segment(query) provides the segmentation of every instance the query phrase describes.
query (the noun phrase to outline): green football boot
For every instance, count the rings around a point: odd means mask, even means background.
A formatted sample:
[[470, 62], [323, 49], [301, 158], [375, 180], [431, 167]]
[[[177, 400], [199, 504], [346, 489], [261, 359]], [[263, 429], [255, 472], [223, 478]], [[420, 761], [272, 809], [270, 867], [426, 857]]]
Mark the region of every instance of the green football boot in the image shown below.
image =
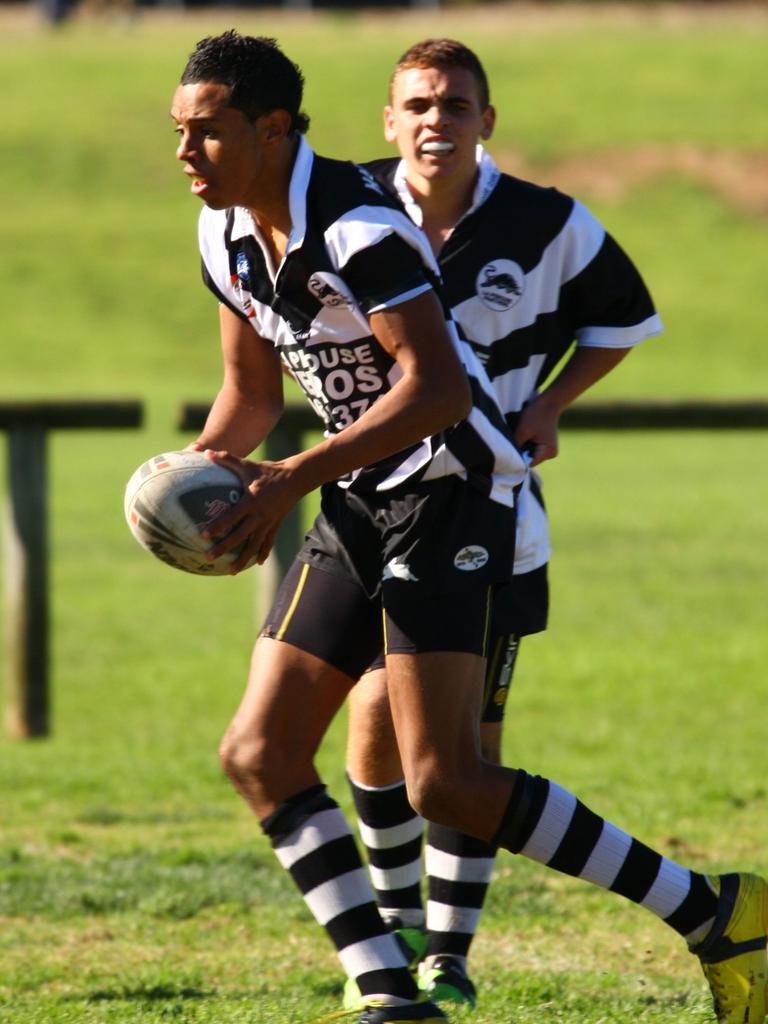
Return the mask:
[[435, 1002], [448, 1002], [468, 1005], [474, 1009], [477, 1001], [475, 986], [467, 975], [463, 960], [449, 955], [438, 955], [431, 963], [422, 965], [418, 979], [419, 988], [423, 991]]

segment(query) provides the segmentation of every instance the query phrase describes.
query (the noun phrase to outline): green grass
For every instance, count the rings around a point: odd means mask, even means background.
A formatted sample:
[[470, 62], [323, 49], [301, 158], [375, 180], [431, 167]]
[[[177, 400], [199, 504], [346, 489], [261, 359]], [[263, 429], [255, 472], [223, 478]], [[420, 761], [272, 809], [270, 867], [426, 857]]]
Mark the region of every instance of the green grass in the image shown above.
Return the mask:
[[[122, 487], [141, 459], [187, 440], [173, 428], [179, 402], [213, 395], [220, 375], [214, 309], [199, 281], [193, 231], [196, 211], [174, 164], [167, 108], [180, 65], [195, 39], [232, 21], [213, 11], [174, 24], [160, 15], [130, 25], [78, 23], [52, 34], [9, 23], [0, 33], [0, 82], [4, 94], [3, 331], [5, 395], [136, 395], [148, 401], [148, 426], [140, 431], [58, 434], [51, 441], [52, 652], [54, 737], [45, 741], [0, 744], [0, 1022], [18, 1024], [141, 1022], [304, 1024], [338, 1007], [342, 981], [335, 957], [217, 765], [216, 744], [239, 698], [257, 622], [258, 569], [235, 579], [196, 579], [168, 570], [138, 549], [122, 522]], [[763, 719], [767, 651], [764, 435], [703, 433], [565, 434], [560, 459], [544, 469], [554, 531], [553, 605], [550, 631], [523, 643], [506, 732], [506, 759], [572, 787], [588, 804], [685, 863], [709, 871], [745, 866], [767, 871]], [[764, 19], [688, 22], [684, 30], [651, 9], [639, 22], [604, 15], [514, 20], [514, 9], [441, 14], [441, 30], [474, 44], [487, 62], [501, 115], [495, 151], [520, 153], [543, 172], [558, 157], [679, 142], [742, 152], [765, 144], [767, 114], [758, 88], [768, 28]], [[675, 936], [648, 913], [519, 859], [502, 856], [472, 961], [482, 997], [477, 1015], [454, 1013], [455, 1023], [696, 1024], [712, 1019], [703, 982]], [[597, 392], [603, 395], [753, 395], [763, 387], [765, 219], [744, 213], [691, 178], [667, 174], [614, 200], [584, 196], [639, 262], [661, 306], [668, 333], [642, 347]], [[322, 151], [368, 157], [382, 152], [377, 121], [389, 65], [409, 42], [435, 29], [428, 17], [356, 18], [238, 14], [241, 28], [277, 35], [307, 70], [311, 138]], [[346, 810], [342, 713], [319, 754], [322, 773]]]
[[[48, 742], [0, 743], [0, 772], [6, 793], [0, 854], [0, 1021], [232, 1021], [267, 1024], [312, 1020], [338, 1004], [341, 979], [332, 951], [280, 870], [250, 815], [219, 774], [216, 743], [240, 694], [252, 635], [257, 570], [236, 579], [194, 580], [152, 561], [135, 545], [119, 519], [120, 490], [128, 469], [161, 439], [148, 431], [116, 437], [70, 435], [57, 440], [53, 453], [54, 649], [55, 734]], [[570, 786], [591, 806], [688, 865], [711, 871], [740, 866], [768, 870], [765, 829], [767, 794], [762, 772], [765, 635], [763, 613], [768, 557], [764, 540], [765, 477], [756, 472], [764, 445], [762, 434], [566, 434], [561, 460], [547, 468], [547, 492], [554, 515], [553, 612], [549, 633], [524, 642], [508, 716], [505, 758]], [[502, 855], [473, 958], [482, 1001], [474, 1021], [661, 1022], [711, 1020], [702, 981], [677, 939], [649, 914], [534, 865]], [[320, 753], [321, 770], [335, 796], [349, 809], [342, 764], [343, 713]]]

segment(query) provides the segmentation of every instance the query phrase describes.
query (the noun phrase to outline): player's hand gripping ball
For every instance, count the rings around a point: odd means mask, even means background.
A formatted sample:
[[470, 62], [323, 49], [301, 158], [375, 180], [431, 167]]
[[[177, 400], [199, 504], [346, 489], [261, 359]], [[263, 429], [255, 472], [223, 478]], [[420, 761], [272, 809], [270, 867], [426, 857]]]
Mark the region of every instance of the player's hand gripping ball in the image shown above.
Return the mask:
[[127, 483], [124, 506], [126, 519], [133, 535], [142, 546], [168, 565], [189, 573], [212, 576], [227, 575], [241, 548], [228, 552], [211, 562], [206, 557], [206, 553], [213, 545], [212, 540], [201, 537], [201, 530], [239, 501], [243, 495], [243, 485], [235, 473], [229, 469], [211, 462], [202, 452], [187, 450], [160, 454], [141, 465]]

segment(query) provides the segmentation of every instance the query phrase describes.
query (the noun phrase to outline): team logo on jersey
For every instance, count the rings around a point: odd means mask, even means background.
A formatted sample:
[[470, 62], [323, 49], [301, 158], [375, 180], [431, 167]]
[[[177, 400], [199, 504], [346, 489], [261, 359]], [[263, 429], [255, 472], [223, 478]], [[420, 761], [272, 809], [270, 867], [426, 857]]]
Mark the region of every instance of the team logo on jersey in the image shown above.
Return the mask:
[[520, 266], [513, 261], [505, 259], [499, 259], [486, 264], [481, 270], [477, 278], [476, 285], [478, 296], [485, 306], [496, 311], [506, 311], [516, 304], [523, 295], [525, 283], [525, 276]]
[[249, 318], [253, 318], [255, 314], [253, 307], [250, 291], [250, 266], [246, 254], [240, 250], [236, 257], [236, 273], [231, 276], [231, 283], [235, 291], [239, 297], [245, 313]]
[[249, 281], [250, 271], [250, 266], [245, 252], [239, 251], [236, 258], [236, 264], [237, 278], [241, 285], [247, 285]]
[[410, 568], [404, 560], [399, 555], [391, 560], [385, 567], [382, 576], [382, 580], [393, 579], [399, 579], [405, 581], [413, 581], [418, 582], [418, 578], [411, 572]]
[[461, 549], [454, 557], [454, 566], [461, 571], [475, 571], [485, 566], [490, 557], [488, 551], [484, 547], [477, 545], [470, 545]]
[[350, 308], [354, 302], [351, 293], [342, 279], [333, 274], [325, 272], [314, 272], [307, 282], [308, 291], [320, 302], [325, 306], [332, 308]]

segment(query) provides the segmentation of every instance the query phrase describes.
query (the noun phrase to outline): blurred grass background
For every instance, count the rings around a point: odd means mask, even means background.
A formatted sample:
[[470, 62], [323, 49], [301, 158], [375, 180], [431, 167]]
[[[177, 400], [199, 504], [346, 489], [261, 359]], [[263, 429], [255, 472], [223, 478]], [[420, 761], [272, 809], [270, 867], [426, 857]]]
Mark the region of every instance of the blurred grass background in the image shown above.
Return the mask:
[[[145, 396], [164, 423], [178, 396], [208, 397], [218, 375], [214, 310], [204, 290], [197, 286], [196, 206], [173, 155], [175, 140], [168, 112], [175, 83], [196, 38], [234, 23], [244, 31], [278, 35], [287, 52], [304, 67], [307, 83], [305, 107], [314, 121], [309, 138], [319, 151], [361, 160], [387, 152], [379, 124], [391, 65], [410, 42], [436, 29], [426, 16], [295, 16], [217, 12], [177, 20], [146, 16], [130, 24], [75, 22], [52, 34], [4, 23], [0, 47], [0, 87], [5, 98], [3, 236], [6, 267], [0, 290], [10, 351], [4, 390], [19, 393], [97, 393], [118, 388]], [[598, 181], [603, 156], [624, 160], [618, 175], [629, 181], [647, 149], [672, 152], [682, 144], [712, 158], [725, 151], [735, 160], [765, 148], [768, 118], [764, 97], [766, 18], [691, 17], [667, 26], [655, 7], [630, 20], [601, 11], [559, 24], [557, 7], [527, 23], [512, 5], [482, 14], [441, 14], [440, 32], [458, 34], [478, 51], [488, 68], [500, 118], [490, 149], [510, 170], [521, 160], [540, 182], [559, 185], [557, 161], [578, 157], [590, 161]], [[664, 314], [669, 333], [603, 385], [611, 393], [752, 394], [767, 324], [763, 293], [768, 195], [756, 214], [671, 165], [612, 200], [583, 190], [579, 193], [637, 259]]]
[[[134, 467], [149, 454], [187, 442], [173, 427], [179, 403], [213, 396], [220, 378], [215, 306], [200, 282], [195, 237], [197, 206], [176, 163], [168, 109], [176, 80], [196, 38], [228, 27], [275, 36], [306, 71], [310, 140], [320, 152], [363, 159], [381, 155], [380, 115], [391, 65], [411, 41], [437, 32], [469, 42], [486, 63], [500, 117], [490, 148], [502, 165], [571, 191], [574, 161], [581, 167], [580, 195], [635, 258], [654, 293], [667, 328], [596, 389], [596, 396], [764, 396], [768, 204], [762, 207], [759, 174], [713, 177], [680, 167], [759, 167], [766, 156], [765, 67], [768, 20], [757, 8], [510, 6], [435, 14], [146, 13], [132, 21], [80, 17], [51, 33], [15, 8], [0, 10], [0, 86], [4, 100], [0, 234], [3, 366], [0, 398], [138, 396], [148, 403], [146, 429], [112, 433], [62, 432], [51, 439], [54, 737], [38, 743], [0, 745], [0, 1022], [194, 1021], [303, 1022], [337, 1007], [341, 981], [330, 947], [275, 864], [253, 821], [218, 773], [215, 744], [239, 696], [255, 628], [256, 571], [233, 580], [192, 579], [151, 561], [132, 541], [122, 522], [122, 486]], [[564, 434], [561, 459], [544, 468], [555, 543], [551, 629], [524, 644], [507, 726], [507, 760], [558, 779], [597, 809], [685, 862], [709, 870], [746, 866], [767, 870], [763, 722], [766, 654], [765, 437], [764, 433]], [[659, 1022], [712, 1020], [703, 984], [676, 941], [650, 916], [529, 864], [503, 857], [473, 961], [482, 996], [474, 1021]], [[320, 755], [333, 794], [349, 807], [343, 780], [343, 714]]]

